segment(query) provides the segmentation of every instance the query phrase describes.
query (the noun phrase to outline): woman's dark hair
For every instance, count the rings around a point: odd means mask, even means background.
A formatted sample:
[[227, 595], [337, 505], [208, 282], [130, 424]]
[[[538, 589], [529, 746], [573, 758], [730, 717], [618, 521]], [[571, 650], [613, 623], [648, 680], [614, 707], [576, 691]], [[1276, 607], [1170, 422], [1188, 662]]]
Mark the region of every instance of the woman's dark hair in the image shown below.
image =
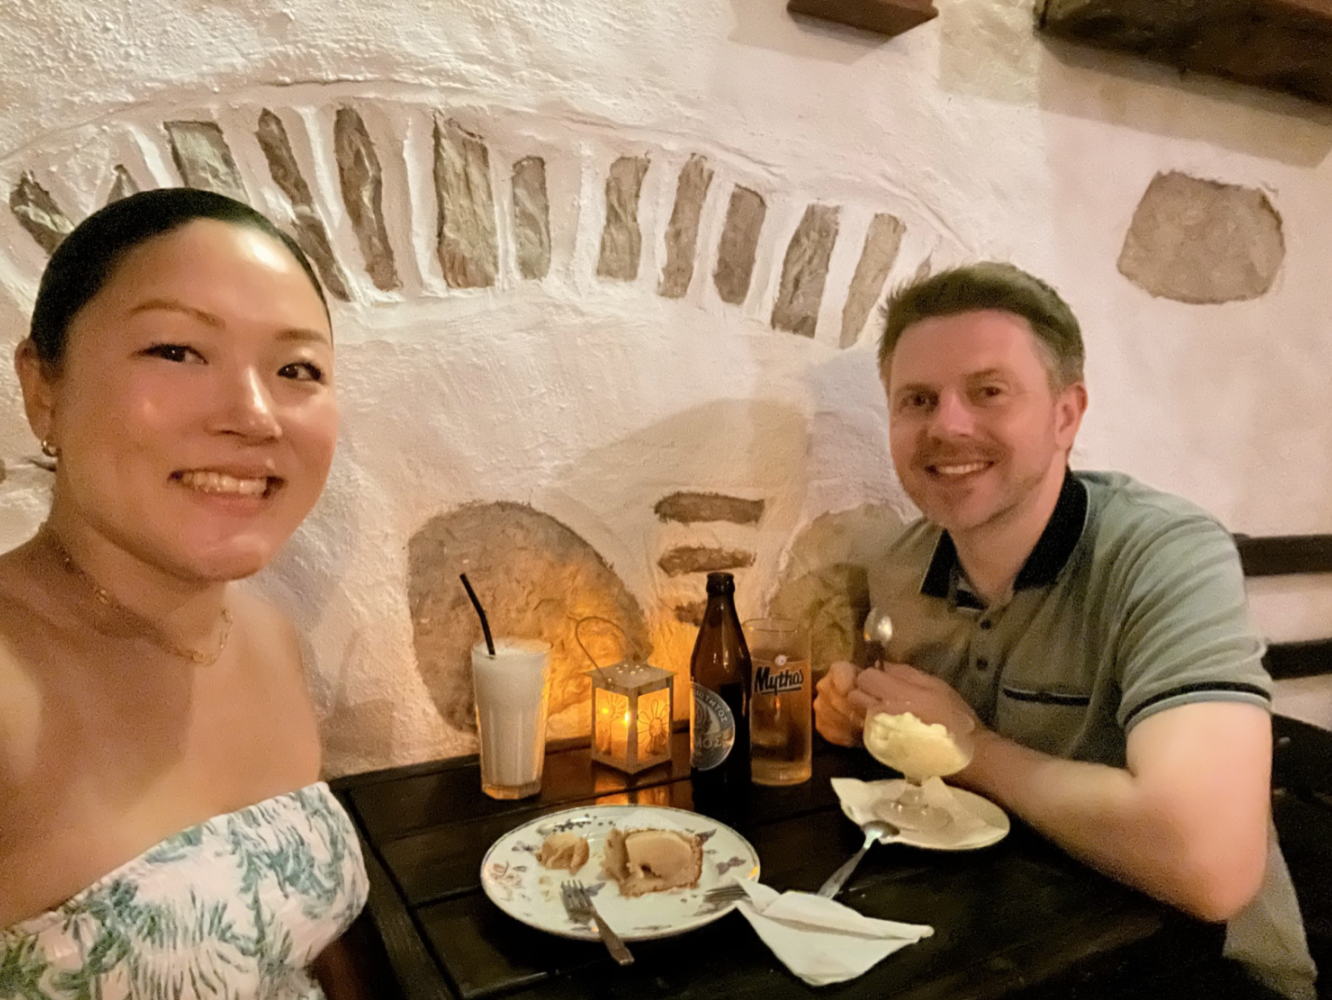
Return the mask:
[[89, 216], [64, 239], [52, 255], [41, 279], [30, 327], [30, 337], [41, 363], [57, 369], [63, 360], [68, 328], [75, 315], [103, 288], [129, 250], [199, 219], [211, 219], [256, 229], [282, 242], [302, 267], [328, 313], [326, 298], [309, 260], [294, 239], [276, 227], [266, 216], [240, 201], [212, 192], [187, 188], [168, 188], [141, 192], [112, 203]]

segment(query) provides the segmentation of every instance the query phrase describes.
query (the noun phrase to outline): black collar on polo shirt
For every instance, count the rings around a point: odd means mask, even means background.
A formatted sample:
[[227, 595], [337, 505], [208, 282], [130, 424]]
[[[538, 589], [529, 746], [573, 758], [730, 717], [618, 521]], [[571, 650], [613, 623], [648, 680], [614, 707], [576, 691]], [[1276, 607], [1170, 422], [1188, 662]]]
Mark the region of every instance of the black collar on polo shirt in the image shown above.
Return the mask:
[[[1088, 505], [1087, 488], [1067, 468], [1057, 503], [1039, 539], [1024, 563], [1014, 582], [1014, 591], [1052, 584], [1067, 562], [1083, 531]], [[984, 607], [962, 581], [963, 576], [954, 543], [946, 531], [941, 534], [919, 592], [927, 596], [952, 599], [967, 606]]]

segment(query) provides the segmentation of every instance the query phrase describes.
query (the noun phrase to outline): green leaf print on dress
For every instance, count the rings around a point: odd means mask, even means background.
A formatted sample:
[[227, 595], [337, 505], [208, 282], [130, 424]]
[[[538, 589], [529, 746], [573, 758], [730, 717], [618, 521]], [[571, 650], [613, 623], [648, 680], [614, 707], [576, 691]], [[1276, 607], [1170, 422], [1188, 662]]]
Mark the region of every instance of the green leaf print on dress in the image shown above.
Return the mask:
[[317, 1000], [323, 995], [306, 970], [312, 959], [348, 927], [366, 901], [367, 884], [359, 843], [349, 818], [322, 782], [213, 819], [168, 838], [51, 911], [0, 932], [0, 1000]]

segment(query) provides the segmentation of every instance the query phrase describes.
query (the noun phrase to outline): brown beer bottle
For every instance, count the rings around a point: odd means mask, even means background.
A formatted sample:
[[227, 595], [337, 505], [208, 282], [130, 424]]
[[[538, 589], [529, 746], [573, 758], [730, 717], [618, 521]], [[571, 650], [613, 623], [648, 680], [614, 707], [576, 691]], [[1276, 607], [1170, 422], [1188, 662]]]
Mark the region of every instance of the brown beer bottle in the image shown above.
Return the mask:
[[707, 576], [707, 604], [691, 659], [691, 674], [693, 694], [690, 719], [692, 744], [691, 757], [692, 779], [696, 795], [703, 797], [724, 789], [735, 791], [748, 784], [750, 773], [749, 701], [752, 669], [750, 656], [734, 605], [734, 579], [729, 572], [713, 572]]

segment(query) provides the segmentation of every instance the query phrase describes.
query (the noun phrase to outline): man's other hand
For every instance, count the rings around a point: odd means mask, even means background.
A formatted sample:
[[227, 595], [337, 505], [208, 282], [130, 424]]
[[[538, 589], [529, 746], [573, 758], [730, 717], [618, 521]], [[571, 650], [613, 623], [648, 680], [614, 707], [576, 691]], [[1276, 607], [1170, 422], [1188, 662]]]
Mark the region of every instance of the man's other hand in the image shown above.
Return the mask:
[[892, 711], [893, 703], [908, 700], [926, 709], [935, 706], [971, 717], [979, 730], [983, 727], [970, 705], [945, 681], [905, 664], [899, 663], [883, 663], [876, 669], [863, 671], [857, 676], [854, 690], [847, 693], [845, 698], [852, 711], [858, 714], [862, 722], [867, 711], [872, 708], [886, 708]]
[[845, 746], [855, 746], [861, 744], [864, 721], [864, 707], [852, 702], [850, 696], [856, 688], [858, 675], [862, 673], [854, 664], [846, 661], [837, 661], [832, 664], [825, 675], [816, 686], [816, 696], [813, 706], [816, 728], [828, 741]]
[[950, 686], [942, 680], [908, 665], [899, 663], [881, 663], [875, 668], [861, 670], [849, 662], [837, 661], [816, 687], [814, 710], [816, 728], [828, 741], [845, 746], [856, 746], [863, 742], [864, 721], [868, 711], [877, 708], [892, 708], [893, 703], [907, 699], [921, 706], [942, 705], [974, 718], [978, 732], [982, 727], [970, 705]]

